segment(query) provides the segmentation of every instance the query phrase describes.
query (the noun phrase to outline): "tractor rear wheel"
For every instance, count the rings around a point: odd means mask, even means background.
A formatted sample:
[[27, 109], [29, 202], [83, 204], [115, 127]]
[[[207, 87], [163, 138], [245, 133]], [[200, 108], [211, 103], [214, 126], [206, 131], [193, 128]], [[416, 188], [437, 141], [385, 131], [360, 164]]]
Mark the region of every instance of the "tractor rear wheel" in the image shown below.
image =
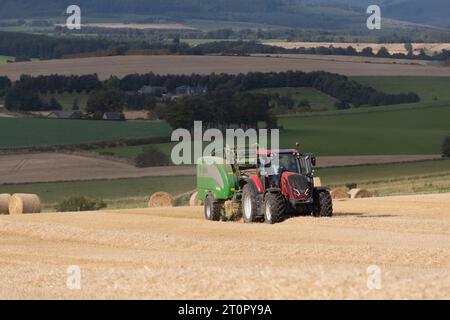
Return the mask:
[[257, 190], [253, 182], [249, 181], [243, 188], [241, 203], [242, 207], [242, 213], [243, 219], [245, 223], [250, 223], [257, 222], [258, 218], [257, 216], [258, 214], [257, 198], [258, 194]]
[[214, 196], [213, 198], [212, 194], [208, 194], [205, 200], [204, 211], [205, 217], [207, 220], [216, 221], [220, 221], [221, 215], [221, 208], [219, 204], [215, 201], [214, 200]]
[[264, 203], [264, 213], [265, 223], [273, 224], [280, 221], [282, 216], [286, 214], [286, 202], [284, 198], [281, 194], [277, 193], [269, 193], [265, 196]]
[[314, 201], [315, 201], [314, 207], [313, 214], [316, 217], [330, 217], [333, 215], [332, 198], [330, 192], [326, 190], [322, 190], [315, 193], [315, 197]]

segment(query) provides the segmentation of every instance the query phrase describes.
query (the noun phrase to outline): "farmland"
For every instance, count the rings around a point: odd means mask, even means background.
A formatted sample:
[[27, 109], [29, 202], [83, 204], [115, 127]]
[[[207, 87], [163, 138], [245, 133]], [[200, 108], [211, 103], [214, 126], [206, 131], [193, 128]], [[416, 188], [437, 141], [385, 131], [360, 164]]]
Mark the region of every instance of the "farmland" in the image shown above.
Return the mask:
[[43, 183], [18, 184], [8, 185], [0, 185], [1, 192], [6, 191], [13, 193], [17, 192], [34, 193], [38, 194], [46, 207], [46, 210], [50, 210], [58, 202], [70, 196], [84, 196], [104, 199], [107, 203], [109, 207], [120, 208], [146, 207], [150, 195], [158, 191], [165, 191], [176, 195], [195, 189], [195, 176], [179, 176], [177, 177], [153, 177], [137, 178], [82, 181]]
[[33, 118], [0, 118], [0, 148], [14, 148], [38, 146], [51, 145], [63, 145], [115, 140], [120, 139], [159, 137], [165, 137], [169, 135], [170, 129], [168, 125], [164, 122], [117, 122], [95, 121], [71, 120], [35, 119]]
[[63, 109], [64, 110], [68, 111], [72, 110], [73, 105], [75, 100], [76, 102], [77, 100], [80, 110], [84, 110], [86, 106], [89, 95], [85, 93], [57, 93], [53, 94], [47, 93], [49, 94], [43, 94], [42, 97], [47, 101], [51, 99], [51, 98], [55, 98], [61, 105]]
[[[412, 105], [398, 108], [390, 106], [386, 107], [370, 107], [357, 109], [349, 112], [325, 112], [317, 114], [282, 117], [277, 122], [284, 128], [281, 132], [280, 141], [282, 147], [293, 147], [296, 141], [300, 141], [302, 150], [322, 156], [347, 155], [374, 155], [415, 154], [439, 154], [441, 150], [441, 145], [445, 136], [450, 135], [450, 104], [440, 102], [444, 105], [426, 104]], [[144, 146], [134, 146], [103, 149], [97, 151], [129, 158], [133, 158], [143, 151]], [[172, 144], [159, 144], [159, 148], [169, 156]]]
[[[371, 47], [375, 53], [379, 51], [382, 47], [387, 48], [390, 53], [400, 53], [407, 54], [408, 52], [403, 43], [361, 43], [339, 42], [300, 42], [268, 41], [264, 41], [263, 44], [281, 47], [289, 49], [298, 48], [315, 48], [321, 46], [326, 47], [332, 46], [336, 48], [347, 48], [351, 46], [359, 52], [367, 47]], [[412, 43], [413, 50], [415, 55], [419, 54], [421, 50], [426, 50], [424, 51], [430, 54], [434, 54], [436, 52], [440, 52], [445, 49], [446, 50], [450, 50], [450, 43]]]
[[[48, 210], [52, 210], [55, 203], [70, 196], [79, 195], [91, 197], [99, 197], [105, 199], [110, 208], [122, 208], [145, 207], [149, 196], [155, 191], [166, 191], [176, 195], [195, 189], [195, 176], [168, 176], [166, 177], [150, 177], [119, 179], [106, 179], [91, 181], [73, 181], [38, 183], [6, 184], [0, 185], [0, 193], [7, 193], [22, 192], [39, 194]], [[320, 177], [323, 183], [331, 186], [342, 187], [349, 183], [355, 183], [360, 187], [366, 188], [378, 195], [444, 192], [450, 191], [450, 160], [435, 160], [406, 163], [367, 165], [331, 168], [322, 168], [316, 169], [316, 175]]]
[[442, 102], [448, 102], [450, 106], [450, 92], [449, 88], [450, 84], [450, 78], [440, 77], [395, 77], [354, 77], [353, 79], [363, 84], [368, 85], [384, 92], [388, 93], [415, 92], [421, 97], [421, 103], [430, 103], [442, 104]]
[[[281, 132], [281, 146], [290, 147], [300, 139], [303, 150], [323, 156], [330, 155], [356, 155], [439, 154], [442, 141], [446, 135], [450, 135], [450, 94], [448, 90], [450, 78], [442, 77], [354, 77], [357, 81], [390, 93], [396, 93], [413, 91], [418, 93], [422, 99], [419, 103], [391, 106], [354, 108], [343, 111], [332, 110], [324, 112], [317, 112], [279, 117], [279, 124], [284, 128]], [[11, 119], [1, 118], [0, 123], [0, 148], [14, 148], [32, 146], [71, 144], [130, 138], [169, 137], [172, 129], [164, 122], [120, 122], [72, 121], [40, 119]], [[257, 90], [263, 92], [291, 95], [294, 100], [308, 99], [315, 109], [331, 108], [334, 99], [311, 88], [278, 88]], [[145, 146], [134, 146], [100, 149], [99, 152], [133, 159], [140, 154]], [[73, 100], [77, 98], [82, 108], [87, 98], [86, 94], [64, 94], [54, 95], [66, 109], [70, 109]], [[157, 146], [169, 155], [173, 144], [161, 144]], [[16, 128], [27, 128], [20, 131]]]
[[[74, 28], [80, 17], [78, 8], [66, 8], [67, 1], [4, 0], [0, 7], [0, 82], [0, 299], [106, 299], [164, 299], [260, 301], [318, 299], [405, 300], [450, 299], [450, 32], [448, 0], [388, 0], [378, 1], [383, 14], [381, 30], [370, 30], [378, 19], [371, 0], [263, 0], [241, 1], [207, 0], [176, 0], [80, 1], [82, 28]], [[266, 159], [258, 158], [259, 168], [214, 167], [191, 164], [172, 165], [170, 153], [197, 160], [196, 145], [210, 146], [204, 155], [221, 157], [216, 150], [234, 146], [226, 129], [245, 129], [245, 142], [261, 149], [278, 149], [268, 141], [254, 141], [253, 129], [279, 129], [280, 149], [297, 149], [301, 155], [296, 164], [287, 157], [274, 165], [278, 175], [271, 175]], [[179, 307], [165, 313], [211, 318], [221, 310], [181, 303]], [[231, 314], [255, 315], [255, 303], [241, 309], [234, 303]], [[285, 50], [271, 46], [316, 48], [309, 50]], [[180, 141], [171, 142], [171, 135], [178, 129]], [[291, 174], [299, 163], [302, 177]], [[174, 150], [179, 142], [193, 143]], [[269, 303], [273, 316], [280, 311]], [[200, 119], [203, 125], [192, 127]]]
[[[328, 219], [297, 217], [276, 225], [213, 222], [205, 221], [201, 207], [163, 208], [73, 213], [48, 213], [40, 215], [0, 216], [0, 232], [2, 239], [0, 246], [0, 275], [0, 297], [7, 299], [436, 299], [449, 299], [450, 279], [448, 275], [448, 263], [450, 255], [449, 227], [450, 215], [450, 194], [392, 197], [334, 202], [335, 217]], [[82, 271], [81, 290], [68, 290], [66, 284], [68, 265], [78, 265]], [[367, 269], [375, 264], [382, 271], [382, 290], [367, 290]]]
[[1, 56], [0, 54], [0, 64], [4, 64], [7, 63], [8, 60], [12, 60], [15, 58], [8, 56]]
[[295, 117], [283, 118], [278, 122], [286, 129], [282, 133], [281, 144], [286, 146], [300, 139], [303, 150], [321, 155], [357, 155], [390, 154], [434, 154], [439, 153], [444, 137], [450, 134], [450, 105], [406, 110], [395, 110], [387, 112], [380, 112], [338, 115], [321, 115], [309, 117]]
[[337, 168], [322, 168], [316, 170], [316, 174], [321, 177], [323, 183], [330, 186], [343, 187], [349, 183], [355, 183], [361, 188], [365, 188], [371, 191], [378, 196], [382, 196], [423, 193], [435, 193], [450, 192], [450, 160], [437, 160], [435, 161], [423, 161], [411, 163], [403, 163], [378, 165], [356, 166]]
[[287, 145], [300, 138], [305, 149], [321, 155], [344, 154], [350, 154], [354, 151], [358, 154], [402, 154], [439, 153], [441, 144], [445, 136], [450, 134], [450, 94], [448, 88], [450, 84], [450, 78], [427, 77], [423, 78], [411, 77], [357, 77], [353, 79], [389, 93], [407, 92], [412, 91], [418, 93], [421, 98], [420, 103], [398, 106], [367, 107], [348, 110], [343, 112], [326, 112], [309, 116], [287, 117], [280, 118], [279, 122], [286, 130], [282, 135], [282, 144]]
[[[194, 165], [182, 166], [173, 166], [136, 168], [134, 162], [107, 156], [99, 156], [91, 152], [67, 152], [62, 153], [54, 152], [28, 152], [4, 154], [0, 155], [0, 184], [14, 184], [27, 183], [71, 181], [130, 178], [178, 176], [194, 175], [196, 171]], [[374, 164], [400, 163], [441, 159], [441, 155], [389, 155], [375, 156], [344, 156], [318, 157], [317, 168], [325, 168]]]
[[[450, 134], [450, 92], [448, 88], [450, 84], [450, 78], [442, 77], [353, 77], [357, 81], [388, 93], [415, 92], [421, 97], [420, 103], [377, 107], [364, 107], [341, 111], [334, 110], [297, 115], [281, 116], [278, 123], [286, 129], [281, 132], [281, 143], [283, 147], [290, 147], [299, 139], [305, 151], [312, 152], [322, 156], [330, 155], [419, 154], [439, 154], [442, 142], [445, 136]], [[309, 88], [273, 88], [257, 90], [257, 92], [276, 93], [283, 95], [291, 95], [294, 100], [308, 99], [316, 108], [331, 107], [333, 98]], [[132, 159], [142, 152], [145, 146], [133, 146], [103, 149], [97, 151]], [[169, 156], [173, 144], [161, 144], [157, 146]]]
[[[150, 30], [192, 30], [195, 29], [185, 24], [175, 23], [165, 23], [167, 24], [159, 23], [102, 23], [83, 23], [82, 27], [87, 28], [91, 28], [114, 29], [127, 29]], [[63, 24], [55, 24], [58, 26], [66, 26]]]
[[146, 73], [151, 71], [157, 74], [188, 74], [197, 73], [201, 74], [220, 73], [229, 73], [234, 74], [259, 71], [264, 72], [275, 72], [291, 70], [301, 70], [307, 72], [320, 70], [352, 76], [450, 76], [450, 68], [441, 67], [432, 65], [412, 64], [410, 60], [404, 65], [400, 59], [394, 63], [383, 63], [382, 60], [377, 60], [381, 63], [367, 63], [363, 60], [339, 61], [339, 57], [325, 56], [321, 59], [317, 56], [311, 57], [299, 55], [295, 57], [279, 57], [253, 56], [249, 57], [233, 56], [184, 56], [172, 55], [162, 56], [122, 56], [39, 61], [0, 65], [0, 73], [8, 76], [13, 80], [17, 80], [22, 74], [37, 75], [62, 74], [69, 75], [80, 75], [97, 73], [101, 79], [107, 79], [113, 74], [119, 77], [134, 73]]
[[286, 96], [291, 97], [296, 107], [299, 103], [299, 102], [306, 99], [310, 103], [312, 110], [330, 110], [334, 109], [334, 104], [337, 100], [332, 97], [325, 94], [313, 88], [268, 88], [266, 89], [261, 89], [253, 90], [250, 92], [255, 93], [272, 94], [276, 93], [282, 96]]

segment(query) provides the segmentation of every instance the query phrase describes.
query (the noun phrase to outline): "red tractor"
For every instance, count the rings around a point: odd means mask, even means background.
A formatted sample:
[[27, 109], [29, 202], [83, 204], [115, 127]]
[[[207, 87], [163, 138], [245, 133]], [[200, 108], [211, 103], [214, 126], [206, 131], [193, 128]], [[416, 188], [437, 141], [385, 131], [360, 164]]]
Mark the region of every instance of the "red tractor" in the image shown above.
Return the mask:
[[[331, 196], [329, 191], [326, 187], [314, 186], [313, 170], [316, 160], [313, 155], [303, 155], [294, 149], [257, 151], [257, 172], [239, 180], [242, 181], [241, 210], [244, 221], [248, 223], [260, 221], [264, 221], [271, 224], [279, 221], [288, 215], [297, 214], [311, 214], [317, 217], [331, 217], [333, 213]], [[278, 155], [278, 162], [272, 161]]]

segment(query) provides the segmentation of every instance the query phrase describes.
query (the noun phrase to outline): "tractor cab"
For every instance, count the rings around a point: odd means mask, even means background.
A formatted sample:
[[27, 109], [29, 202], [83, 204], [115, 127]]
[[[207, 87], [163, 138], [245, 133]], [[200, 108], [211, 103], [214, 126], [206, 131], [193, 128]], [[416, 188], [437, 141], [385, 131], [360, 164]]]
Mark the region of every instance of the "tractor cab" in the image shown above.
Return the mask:
[[313, 173], [313, 168], [315, 164], [315, 157], [310, 155], [303, 155], [294, 149], [287, 149], [285, 150], [278, 150], [258, 151], [258, 176], [261, 183], [261, 190], [273, 191], [279, 189], [286, 198], [292, 202], [292, 206], [296, 206], [299, 201], [304, 202], [310, 202], [314, 186]]
[[257, 152], [258, 160], [258, 167], [261, 174], [268, 175], [278, 175], [284, 172], [289, 172], [309, 176], [313, 176], [313, 168], [316, 163], [315, 157], [311, 155], [303, 155], [294, 149], [287, 149], [283, 150], [267, 150]]

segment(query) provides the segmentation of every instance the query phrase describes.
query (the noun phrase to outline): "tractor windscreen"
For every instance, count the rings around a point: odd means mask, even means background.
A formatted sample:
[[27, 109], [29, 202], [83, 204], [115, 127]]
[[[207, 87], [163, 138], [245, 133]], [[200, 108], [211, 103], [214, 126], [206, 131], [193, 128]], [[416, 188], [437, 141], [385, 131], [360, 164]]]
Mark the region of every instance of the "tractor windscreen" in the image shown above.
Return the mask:
[[301, 169], [297, 156], [290, 154], [280, 154], [279, 156], [279, 160], [280, 170], [285, 171], [297, 173], [301, 173]]
[[277, 175], [283, 172], [302, 173], [303, 169], [301, 166], [297, 155], [290, 153], [282, 153], [277, 155], [279, 160], [277, 164], [272, 161], [265, 163], [264, 168], [265, 173], [269, 175]]

